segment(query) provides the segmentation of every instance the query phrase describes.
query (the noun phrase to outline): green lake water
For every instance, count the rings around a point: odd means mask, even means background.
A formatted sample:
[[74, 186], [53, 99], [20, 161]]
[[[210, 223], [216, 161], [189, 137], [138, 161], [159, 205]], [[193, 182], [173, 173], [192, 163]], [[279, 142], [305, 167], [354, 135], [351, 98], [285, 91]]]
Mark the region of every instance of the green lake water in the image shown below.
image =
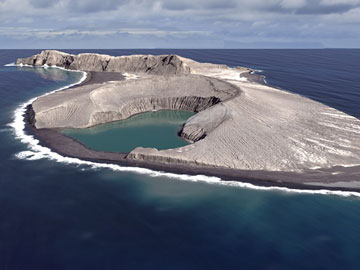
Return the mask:
[[192, 112], [180, 111], [162, 110], [160, 111], [148, 112], [135, 115], [127, 119], [119, 121], [98, 125], [94, 127], [83, 129], [67, 129], [63, 130], [63, 134], [71, 137], [81, 142], [90, 148], [98, 151], [129, 152], [138, 146], [145, 147], [152, 147], [160, 150], [181, 147], [189, 144], [178, 136], [178, 132], [189, 117], [195, 114]]

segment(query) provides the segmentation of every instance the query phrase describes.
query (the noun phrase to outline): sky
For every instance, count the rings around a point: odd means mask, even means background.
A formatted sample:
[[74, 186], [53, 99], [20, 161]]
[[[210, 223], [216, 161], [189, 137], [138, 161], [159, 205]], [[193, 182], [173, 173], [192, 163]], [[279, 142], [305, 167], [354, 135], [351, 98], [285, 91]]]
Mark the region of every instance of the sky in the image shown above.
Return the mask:
[[55, 48], [60, 49], [79, 48], [83, 49], [98, 48], [110, 49], [123, 48], [360, 48], [360, 0], [219, 0], [62, 0], [0, 0], [0, 48]]

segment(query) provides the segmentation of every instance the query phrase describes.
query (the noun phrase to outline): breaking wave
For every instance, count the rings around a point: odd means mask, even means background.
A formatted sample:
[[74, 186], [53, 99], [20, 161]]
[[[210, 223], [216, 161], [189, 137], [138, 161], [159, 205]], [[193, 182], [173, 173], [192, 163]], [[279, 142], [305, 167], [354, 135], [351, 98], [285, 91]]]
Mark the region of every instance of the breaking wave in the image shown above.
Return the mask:
[[7, 64], [3, 65], [6, 67], [18, 66], [15, 64], [15, 62]]
[[[212, 184], [216, 184], [258, 190], [268, 190], [295, 193], [325, 195], [335, 195], [344, 197], [348, 197], [352, 196], [356, 197], [360, 197], [360, 192], [329, 190], [324, 189], [318, 190], [311, 190], [293, 189], [284, 187], [270, 186], [259, 186], [249, 183], [234, 181], [222, 181], [221, 178], [202, 175], [194, 175], [178, 174], [152, 170], [144, 168], [134, 167], [127, 167], [109, 163], [100, 163], [82, 160], [77, 158], [63, 156], [53, 151], [49, 148], [40, 145], [39, 140], [35, 139], [33, 135], [26, 134], [25, 129], [25, 120], [24, 116], [27, 106], [33, 103], [38, 97], [35, 97], [22, 104], [14, 111], [13, 118], [13, 122], [7, 125], [13, 129], [15, 137], [27, 146], [28, 150], [15, 154], [18, 159], [32, 160], [47, 159], [66, 164], [72, 164], [86, 167], [90, 169], [99, 169], [106, 168], [114, 171], [127, 172], [132, 172], [145, 175], [152, 177], [166, 177], [180, 180], [198, 182], [204, 182]], [[87, 77], [86, 72], [80, 71], [70, 71], [73, 72], [81, 72], [83, 75], [77, 83], [74, 83], [47, 93], [41, 96], [45, 96], [55, 92], [63, 90], [82, 83]], [[5, 66], [16, 66], [15, 62]], [[53, 66], [50, 68], [57, 68], [65, 70], [64, 68]], [[43, 66], [43, 68], [49, 68], [44, 66]]]

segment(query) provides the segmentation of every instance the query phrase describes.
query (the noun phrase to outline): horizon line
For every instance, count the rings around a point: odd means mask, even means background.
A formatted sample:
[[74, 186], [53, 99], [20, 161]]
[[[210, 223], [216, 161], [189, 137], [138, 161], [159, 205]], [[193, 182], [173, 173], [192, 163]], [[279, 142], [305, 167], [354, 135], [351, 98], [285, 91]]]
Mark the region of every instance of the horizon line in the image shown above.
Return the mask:
[[360, 49], [360, 47], [353, 47], [355, 48], [347, 47], [335, 47], [313, 48], [288, 48], [284, 47], [274, 48], [269, 48], [263, 47], [265, 48], [0, 48], [0, 50], [335, 50], [339, 49], [344, 50], [351, 50]]

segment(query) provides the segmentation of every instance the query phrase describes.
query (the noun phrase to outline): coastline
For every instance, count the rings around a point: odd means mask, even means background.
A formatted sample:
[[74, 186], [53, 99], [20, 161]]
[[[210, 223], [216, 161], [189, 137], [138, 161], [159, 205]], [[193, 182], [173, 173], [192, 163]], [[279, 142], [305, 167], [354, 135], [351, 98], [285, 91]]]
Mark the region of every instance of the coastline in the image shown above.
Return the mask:
[[[80, 159], [85, 161], [103, 164], [114, 164], [122, 166], [127, 166], [135, 168], [144, 168], [161, 172], [165, 172], [174, 174], [195, 176], [202, 175], [209, 177], [221, 178], [219, 183], [234, 185], [238, 183], [241, 185], [251, 184], [255, 188], [294, 190], [294, 192], [315, 192], [337, 194], [337, 192], [360, 192], [360, 188], [347, 188], [326, 186], [310, 184], [304, 184], [297, 182], [301, 179], [311, 182], [324, 182], [324, 178], [314, 175], [314, 171], [301, 173], [261, 171], [251, 171], [223, 168], [218, 168], [202, 166], [192, 166], [177, 164], [163, 164], [147, 161], [126, 159], [126, 153], [103, 152], [91, 150], [81, 143], [61, 133], [61, 129], [36, 129], [31, 124], [31, 115], [29, 112], [30, 106], [27, 106], [25, 118], [25, 130], [39, 140], [40, 144], [55, 152], [67, 157]], [[107, 73], [99, 72], [96, 77], [90, 71], [85, 79], [75, 86], [88, 84], [102, 83], [114, 78], [110, 76], [100, 76]], [[336, 178], [337, 183], [343, 181], [343, 177], [340, 173]], [[347, 167], [343, 169], [349, 170]], [[75, 85], [69, 86], [74, 87]]]
[[267, 85], [264, 75], [257, 74], [255, 70], [249, 69], [249, 71], [240, 74], [240, 78], [245, 78], [247, 81], [256, 83], [264, 85]]
[[[137, 161], [126, 159], [126, 153], [104, 152], [91, 150], [79, 141], [61, 134], [60, 130], [51, 129], [35, 130], [28, 122], [26, 131], [30, 131], [36, 139], [40, 140], [42, 145], [66, 157], [74, 158], [96, 163], [110, 165], [114, 164], [128, 167], [149, 169], [154, 171], [177, 174], [180, 176], [184, 175], [195, 176], [201, 175], [203, 176], [220, 178], [220, 183], [236, 185], [234, 182], [241, 184], [248, 184], [261, 188], [280, 189], [284, 188], [291, 192], [312, 191], [319, 191], [319, 194], [333, 192], [339, 196], [343, 192], [356, 192], [360, 197], [360, 188], [348, 188], [301, 184], [291, 180], [300, 177], [307, 179], [312, 174], [303, 174], [284, 172], [252, 171], [236, 170], [220, 168], [186, 166], [178, 164], [162, 164], [145, 161]], [[324, 180], [320, 179], [312, 178], [314, 182]], [[265, 179], [270, 177], [272, 179]]]
[[[84, 81], [77, 85], [76, 86], [82, 86], [95, 84], [99, 84], [110, 81], [115, 81], [124, 80], [125, 78], [123, 75], [123, 74], [116, 72], [102, 72], [86, 71], [86, 78]], [[75, 86], [71, 86], [74, 87], [76, 87]]]

